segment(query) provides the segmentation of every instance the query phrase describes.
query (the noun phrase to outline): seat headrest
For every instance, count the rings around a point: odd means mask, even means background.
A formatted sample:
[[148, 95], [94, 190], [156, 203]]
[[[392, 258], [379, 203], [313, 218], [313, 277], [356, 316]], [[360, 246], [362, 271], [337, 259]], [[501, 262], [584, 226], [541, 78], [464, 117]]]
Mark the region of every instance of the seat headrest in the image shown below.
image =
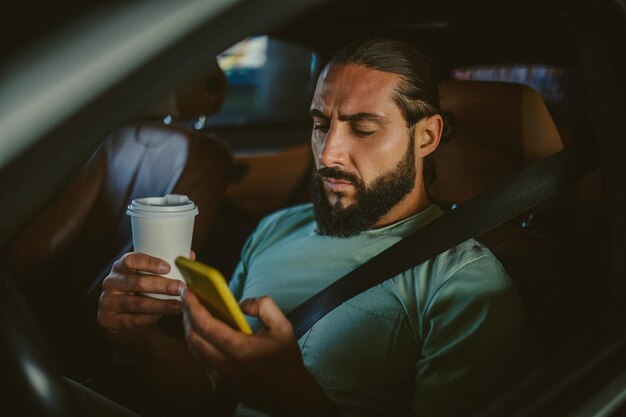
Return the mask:
[[216, 62], [213, 62], [208, 69], [204, 69], [200, 75], [192, 78], [172, 92], [168, 96], [152, 113], [156, 116], [163, 116], [170, 115], [179, 120], [194, 120], [201, 116], [206, 116], [216, 113], [219, 109], [225, 96], [227, 88], [227, 81], [226, 77]]
[[514, 173], [563, 149], [563, 144], [556, 127], [541, 96], [533, 89], [525, 85], [499, 82], [471, 81], [446, 81], [439, 84], [441, 110], [450, 112], [456, 117], [456, 135], [446, 143], [442, 143], [434, 153], [436, 164], [436, 179], [428, 188], [433, 201], [443, 206], [462, 203], [502, 181]]

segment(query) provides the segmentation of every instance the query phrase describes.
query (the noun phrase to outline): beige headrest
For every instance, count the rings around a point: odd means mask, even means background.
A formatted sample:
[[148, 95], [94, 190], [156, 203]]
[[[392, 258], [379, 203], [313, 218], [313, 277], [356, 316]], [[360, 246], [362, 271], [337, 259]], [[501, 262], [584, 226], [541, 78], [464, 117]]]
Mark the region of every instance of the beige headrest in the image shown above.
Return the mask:
[[435, 153], [437, 179], [428, 188], [434, 201], [440, 204], [462, 203], [505, 179], [516, 172], [563, 149], [563, 143], [541, 96], [531, 88], [520, 84], [474, 81], [446, 81], [439, 84], [439, 88], [442, 110], [452, 112], [457, 121], [456, 135], [448, 142], [439, 146]]

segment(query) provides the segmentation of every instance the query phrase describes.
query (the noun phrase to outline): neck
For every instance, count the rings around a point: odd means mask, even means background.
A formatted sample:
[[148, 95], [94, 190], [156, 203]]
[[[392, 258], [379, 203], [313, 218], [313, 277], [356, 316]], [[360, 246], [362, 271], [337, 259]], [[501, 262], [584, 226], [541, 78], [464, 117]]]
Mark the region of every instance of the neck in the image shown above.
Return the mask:
[[417, 183], [411, 192], [407, 194], [403, 200], [402, 200], [381, 218], [374, 226], [374, 228], [380, 228], [400, 221], [416, 214], [428, 208], [432, 203], [428, 195], [423, 179]]

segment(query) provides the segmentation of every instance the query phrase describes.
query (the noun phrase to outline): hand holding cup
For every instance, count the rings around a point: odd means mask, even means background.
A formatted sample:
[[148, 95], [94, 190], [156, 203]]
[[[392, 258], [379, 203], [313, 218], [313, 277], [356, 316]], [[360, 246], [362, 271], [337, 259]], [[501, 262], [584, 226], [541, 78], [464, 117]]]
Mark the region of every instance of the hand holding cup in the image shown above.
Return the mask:
[[164, 197], [153, 197], [136, 199], [128, 206], [127, 213], [131, 218], [134, 252], [125, 255], [114, 264], [110, 273], [103, 282], [103, 290], [99, 301], [98, 322], [110, 336], [125, 335], [137, 329], [155, 324], [165, 314], [172, 315], [182, 313], [179, 291], [185, 285], [181, 274], [175, 266], [174, 259], [179, 256], [195, 256], [191, 250], [194, 219], [198, 212], [196, 205], [185, 195], [168, 195]]
[[164, 315], [176, 315], [182, 313], [182, 305], [180, 301], [173, 299], [156, 299], [136, 294], [147, 292], [173, 296], [178, 294], [184, 285], [182, 282], [160, 276], [160, 274], [167, 274], [171, 269], [167, 262], [152, 256], [140, 253], [128, 253], [114, 263], [112, 270], [102, 283], [103, 290], [99, 301], [98, 324], [111, 336], [125, 336], [137, 329], [155, 324]]

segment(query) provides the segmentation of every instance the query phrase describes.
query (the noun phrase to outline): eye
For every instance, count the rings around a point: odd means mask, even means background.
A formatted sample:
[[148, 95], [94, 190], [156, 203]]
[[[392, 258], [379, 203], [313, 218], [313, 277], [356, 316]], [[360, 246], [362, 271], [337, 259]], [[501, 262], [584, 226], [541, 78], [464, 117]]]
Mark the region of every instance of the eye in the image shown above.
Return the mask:
[[371, 135], [376, 132], [375, 131], [371, 131], [360, 129], [355, 128], [353, 127], [352, 129], [355, 134], [356, 135], [360, 137], [366, 137]]
[[320, 131], [326, 134], [329, 128], [329, 125], [325, 123], [320, 123], [316, 122], [315, 124], [314, 122], [313, 129], [315, 131]]

